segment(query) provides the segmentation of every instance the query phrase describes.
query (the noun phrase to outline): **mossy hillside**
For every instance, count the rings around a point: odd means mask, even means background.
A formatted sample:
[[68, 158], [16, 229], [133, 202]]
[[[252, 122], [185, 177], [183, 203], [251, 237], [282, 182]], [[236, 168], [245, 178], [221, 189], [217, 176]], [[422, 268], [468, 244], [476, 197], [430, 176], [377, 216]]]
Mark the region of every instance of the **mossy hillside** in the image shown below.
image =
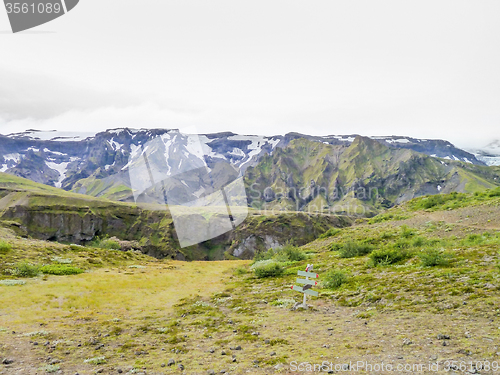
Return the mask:
[[[88, 246], [71, 245], [67, 245], [39, 240], [19, 238], [12, 230], [0, 227], [0, 237], [2, 241], [8, 244], [10, 249], [8, 252], [0, 252], [0, 279], [12, 279], [18, 277], [16, 269], [24, 265], [30, 265], [39, 268], [45, 266], [49, 266], [53, 269], [59, 266], [69, 266], [83, 270], [88, 271], [99, 268], [117, 266], [125, 266], [145, 261], [151, 261], [151, 258], [139, 252], [133, 251], [126, 252], [118, 250], [114, 250]], [[47, 267], [47, 273], [54, 273], [58, 270], [52, 270]], [[43, 274], [43, 269], [37, 272], [34, 276]]]
[[448, 194], [443, 194], [432, 196], [419, 197], [408, 202], [400, 208], [412, 211], [422, 210], [431, 211], [454, 210], [459, 208], [472, 207], [483, 205], [490, 205], [494, 206], [500, 204], [500, 189], [499, 187], [482, 192], [478, 192], [471, 194], [459, 193], [455, 192]]
[[72, 191], [78, 193], [85, 194], [90, 196], [103, 198], [116, 201], [133, 201], [133, 194], [131, 188], [125, 184], [114, 180], [112, 176], [108, 178], [100, 179], [94, 175], [87, 178], [78, 180], [73, 186]]
[[[466, 164], [461, 162], [439, 159], [407, 149], [391, 148], [369, 138], [357, 137], [349, 147], [341, 146], [333, 146], [301, 139], [292, 141], [288, 147], [276, 150], [273, 155], [264, 157], [256, 167], [248, 169], [245, 179], [247, 185], [252, 206], [262, 209], [312, 210], [317, 211], [319, 202], [323, 211], [343, 212], [342, 207], [350, 207], [352, 212], [359, 211], [368, 216], [394, 205], [422, 195], [453, 192], [477, 192], [498, 186], [500, 179], [499, 169]], [[319, 195], [324, 199], [316, 199]]]

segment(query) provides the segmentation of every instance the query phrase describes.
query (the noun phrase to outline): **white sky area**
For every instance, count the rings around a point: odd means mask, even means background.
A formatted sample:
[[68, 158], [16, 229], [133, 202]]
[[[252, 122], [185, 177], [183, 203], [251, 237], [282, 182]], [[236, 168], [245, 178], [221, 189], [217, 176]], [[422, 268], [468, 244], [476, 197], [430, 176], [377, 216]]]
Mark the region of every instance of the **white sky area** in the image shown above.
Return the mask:
[[0, 133], [5, 134], [30, 128], [72, 131], [93, 131], [119, 127], [148, 128], [174, 128], [194, 126], [202, 133], [228, 131], [244, 134], [276, 135], [294, 131], [316, 135], [340, 134], [395, 135], [447, 139], [461, 147], [483, 146], [500, 136], [500, 1], [400, 1], [320, 1], [258, 1], [83, 0], [67, 15], [27, 32], [12, 35], [6, 12], [0, 7]]

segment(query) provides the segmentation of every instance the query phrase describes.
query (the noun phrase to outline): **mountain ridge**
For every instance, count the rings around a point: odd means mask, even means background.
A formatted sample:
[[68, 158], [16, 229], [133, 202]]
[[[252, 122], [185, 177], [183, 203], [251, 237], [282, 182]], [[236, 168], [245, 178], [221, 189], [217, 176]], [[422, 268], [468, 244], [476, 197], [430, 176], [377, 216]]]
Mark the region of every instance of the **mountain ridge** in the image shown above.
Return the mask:
[[[81, 134], [65, 132], [31, 130], [6, 136], [0, 135], [0, 172], [4, 172], [69, 191], [120, 201], [133, 201], [129, 172], [131, 159], [149, 142], [155, 139], [160, 139], [162, 152], [166, 155], [166, 167], [171, 169], [173, 173], [191, 160], [201, 157], [209, 169], [221, 162], [228, 163], [236, 167], [242, 175], [249, 169], [255, 167], [268, 157], [279, 154], [297, 140], [306, 140], [318, 145], [330, 145], [333, 155], [324, 154], [327, 161], [336, 157], [335, 152], [348, 148], [361, 136], [355, 135], [335, 136], [312, 136], [296, 133], [273, 136], [240, 135], [230, 132], [226, 132], [178, 137], [180, 133], [174, 129], [139, 129], [119, 128], [109, 130], [85, 137]], [[461, 162], [479, 168], [485, 164], [478, 160], [471, 154], [455, 147], [447, 141], [439, 140], [423, 140], [401, 136], [361, 138], [373, 140], [372, 147], [383, 146], [384, 154], [391, 150], [400, 155], [416, 152], [435, 158], [442, 157], [441, 163]], [[385, 205], [399, 203], [397, 196]], [[201, 145], [201, 151], [192, 147], [197, 141]], [[352, 162], [361, 163], [353, 154]], [[434, 189], [429, 193], [440, 193]], [[299, 178], [297, 172], [292, 178]], [[375, 169], [381, 166], [371, 165]], [[196, 186], [191, 189], [196, 190], [200, 186]], [[353, 168], [347, 168], [353, 173]]]

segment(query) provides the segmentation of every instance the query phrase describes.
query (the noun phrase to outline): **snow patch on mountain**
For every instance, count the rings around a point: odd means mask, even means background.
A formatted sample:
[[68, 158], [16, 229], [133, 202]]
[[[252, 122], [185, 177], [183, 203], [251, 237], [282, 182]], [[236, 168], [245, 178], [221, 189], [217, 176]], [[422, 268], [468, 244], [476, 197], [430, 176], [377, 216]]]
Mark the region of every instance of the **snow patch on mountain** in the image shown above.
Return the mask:
[[15, 139], [26, 138], [36, 140], [57, 141], [61, 142], [68, 141], [80, 141], [89, 137], [93, 137], [97, 134], [94, 132], [69, 132], [53, 130], [49, 131], [44, 131], [31, 129], [24, 132], [16, 133], [9, 134], [8, 137]]
[[66, 173], [68, 168], [69, 162], [64, 162], [58, 163], [46, 161], [46, 165], [51, 169], [55, 170], [59, 173], [59, 177], [57, 182], [55, 183], [55, 187], [61, 188], [60, 187], [62, 186], [62, 182], [66, 177]]
[[469, 150], [469, 152], [474, 153], [475, 157], [490, 166], [496, 166], [500, 165], [500, 140], [496, 140], [481, 148]]
[[23, 157], [20, 153], [12, 153], [4, 155], [3, 154], [3, 158], [5, 162], [1, 164], [0, 171], [0, 172], [4, 172], [13, 167], [19, 163]]
[[45, 148], [43, 150], [45, 153], [49, 153], [62, 156], [67, 156], [67, 154], [55, 151], [52, 151], [47, 148]]
[[124, 144], [117, 143], [119, 142], [114, 141], [114, 137], [109, 141], [108, 141], [111, 146], [112, 147], [114, 151], [120, 151], [122, 149], [123, 145]]
[[19, 153], [10, 153], [12, 154], [8, 154], [4, 155], [5, 162], [6, 161], [14, 161], [16, 164], [19, 163], [22, 157], [21, 156]]

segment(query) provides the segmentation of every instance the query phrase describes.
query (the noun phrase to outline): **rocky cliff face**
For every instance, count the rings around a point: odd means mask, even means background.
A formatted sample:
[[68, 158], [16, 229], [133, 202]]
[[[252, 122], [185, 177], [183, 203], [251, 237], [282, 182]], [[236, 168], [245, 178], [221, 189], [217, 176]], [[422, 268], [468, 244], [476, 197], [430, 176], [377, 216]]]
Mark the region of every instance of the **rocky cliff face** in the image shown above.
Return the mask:
[[20, 235], [41, 239], [67, 243], [86, 244], [97, 236], [114, 236], [122, 240], [136, 241], [144, 253], [159, 258], [169, 258], [181, 260], [214, 260], [235, 257], [250, 259], [256, 252], [279, 246], [291, 241], [299, 246], [311, 241], [333, 226], [340, 227], [350, 225], [350, 219], [342, 217], [284, 213], [266, 215], [252, 211], [243, 224], [232, 231], [218, 237], [190, 247], [180, 248], [171, 216], [168, 210], [149, 210], [140, 208], [132, 204], [107, 201], [65, 192], [54, 188], [46, 188], [39, 184], [25, 183], [23, 179], [0, 173], [0, 225], [13, 229]]

